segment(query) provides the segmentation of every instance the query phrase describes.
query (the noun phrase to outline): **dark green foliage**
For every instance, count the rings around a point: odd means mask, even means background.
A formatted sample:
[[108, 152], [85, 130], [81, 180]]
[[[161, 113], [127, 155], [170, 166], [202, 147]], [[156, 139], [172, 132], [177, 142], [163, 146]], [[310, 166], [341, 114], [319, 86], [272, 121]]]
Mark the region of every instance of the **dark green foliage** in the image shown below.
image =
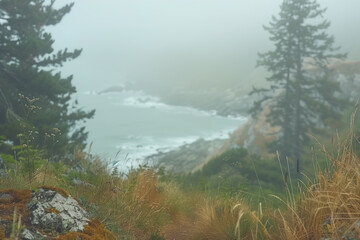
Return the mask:
[[248, 199], [257, 200], [262, 200], [264, 202], [262, 198], [268, 198], [269, 193], [275, 194], [282, 197], [285, 192], [284, 176], [282, 176], [278, 161], [274, 159], [270, 160], [266, 159], [262, 159], [258, 156], [249, 154], [245, 149], [232, 149], [211, 160], [200, 170], [194, 173], [183, 176], [180, 180], [185, 188], [189, 189], [193, 188], [203, 190], [212, 193], [221, 195], [224, 197], [230, 197], [239, 194], [239, 193]]
[[236, 150], [231, 150], [226, 152], [220, 156], [215, 158], [204, 166], [202, 170], [203, 175], [205, 176], [209, 176], [217, 174], [223, 170], [223, 167], [230, 167], [237, 168], [239, 163], [239, 159], [244, 159], [248, 154], [246, 150], [244, 149], [238, 149]]
[[266, 100], [273, 99], [267, 119], [273, 126], [280, 126], [280, 131], [278, 141], [271, 145], [274, 150], [279, 150], [282, 162], [285, 166], [287, 156], [297, 161], [297, 172], [299, 172], [299, 162], [304, 147], [309, 141], [309, 132], [316, 133], [320, 128], [329, 124], [329, 119], [339, 119], [345, 102], [337, 97], [336, 93], [340, 91], [339, 86], [335, 81], [333, 73], [327, 69], [327, 64], [330, 58], [344, 58], [345, 55], [333, 53], [338, 49], [333, 47], [334, 38], [326, 33], [330, 25], [329, 21], [321, 19], [325, 9], [321, 9], [317, 1], [303, 0], [287, 0], [282, 3], [279, 17], [273, 17], [269, 25], [264, 29], [270, 33], [270, 39], [274, 44], [274, 50], [259, 55], [258, 65], [266, 68], [271, 74], [267, 79], [271, 85], [269, 89], [254, 89], [253, 93], [263, 94], [263, 98], [255, 103], [251, 111], [254, 117], [262, 108]]
[[[46, 147], [50, 144], [46, 139], [46, 133], [50, 134], [57, 128], [61, 134], [57, 138], [57, 142], [55, 150], [58, 154], [73, 150], [75, 146], [84, 147], [87, 134], [83, 128], [76, 130], [76, 124], [93, 116], [94, 111], [86, 112], [80, 109], [76, 105], [72, 106], [71, 96], [77, 91], [71, 82], [72, 76], [64, 77], [55, 69], [65, 62], [80, 56], [81, 50], [70, 51], [66, 49], [55, 52], [52, 46], [54, 41], [50, 33], [46, 31], [46, 27], [58, 24], [66, 14], [70, 12], [73, 4], [69, 4], [59, 9], [52, 7], [55, 1], [29, 0], [1, 0], [0, 5], [0, 133], [17, 145], [19, 141], [16, 136], [29, 130], [29, 126], [33, 126], [39, 134], [35, 146], [41, 145]], [[36, 103], [28, 103], [36, 99]], [[37, 109], [30, 109], [36, 105]]]
[[13, 155], [7, 154], [1, 154], [1, 156], [3, 160], [5, 165], [7, 166], [11, 166], [16, 164], [16, 160], [14, 159]]

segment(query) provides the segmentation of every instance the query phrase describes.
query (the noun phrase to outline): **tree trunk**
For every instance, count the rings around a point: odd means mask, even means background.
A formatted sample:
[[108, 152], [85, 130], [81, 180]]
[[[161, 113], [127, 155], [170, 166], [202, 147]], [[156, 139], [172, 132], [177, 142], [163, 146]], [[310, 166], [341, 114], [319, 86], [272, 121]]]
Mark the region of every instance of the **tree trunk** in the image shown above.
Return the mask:
[[294, 144], [294, 148], [293, 146], [294, 152], [294, 159], [296, 163], [296, 173], [299, 174], [300, 172], [300, 165], [301, 149], [302, 149], [301, 145], [301, 141], [300, 137], [301, 133], [301, 107], [300, 103], [301, 99], [301, 89], [299, 85], [297, 83], [296, 88], [295, 99], [296, 103], [295, 108], [295, 115]]
[[286, 166], [286, 159], [287, 157], [291, 157], [292, 150], [291, 141], [291, 119], [290, 104], [287, 103], [288, 100], [289, 102], [291, 97], [290, 94], [290, 70], [288, 67], [287, 71], [286, 82], [285, 95], [284, 104], [283, 127], [282, 125], [283, 131], [283, 136], [282, 149], [280, 154], [280, 158], [283, 165], [284, 166]]
[[300, 46], [301, 39], [300, 41], [301, 36], [298, 35], [297, 38], [298, 38], [297, 51], [296, 69], [295, 98], [295, 113], [294, 140], [294, 160], [296, 164], [296, 173], [299, 174], [300, 172], [301, 150], [302, 152], [301, 139], [301, 92], [301, 88], [303, 80], [302, 69], [301, 44]]

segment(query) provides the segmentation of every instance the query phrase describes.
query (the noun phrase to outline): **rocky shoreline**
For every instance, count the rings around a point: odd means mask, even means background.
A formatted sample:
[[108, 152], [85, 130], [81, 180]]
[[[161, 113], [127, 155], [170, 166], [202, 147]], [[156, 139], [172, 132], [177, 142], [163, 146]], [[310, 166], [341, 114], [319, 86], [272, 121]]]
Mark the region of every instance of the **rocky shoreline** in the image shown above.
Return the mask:
[[166, 92], [160, 93], [145, 89], [135, 83], [128, 83], [121, 86], [113, 86], [98, 92], [100, 94], [128, 91], [142, 91], [146, 94], [159, 98], [160, 102], [170, 105], [191, 107], [199, 110], [208, 111], [214, 111], [217, 115], [226, 117], [231, 116], [243, 116], [248, 114], [248, 111], [251, 107], [253, 103], [257, 98], [257, 96], [251, 95], [244, 91], [241, 87], [237, 87], [221, 90], [212, 91], [208, 90], [196, 90], [174, 89], [170, 89]]
[[144, 162], [157, 168], [163, 168], [167, 171], [175, 173], [179, 173], [190, 172], [198, 166], [207, 160], [212, 154], [223, 146], [228, 139], [219, 139], [209, 140], [199, 139], [192, 143], [186, 144], [168, 152], [160, 152], [149, 156], [144, 159]]
[[[266, 143], [273, 141], [277, 136], [275, 133], [279, 130], [271, 126], [266, 120], [266, 116], [270, 110], [266, 105], [263, 111], [257, 119], [249, 119], [248, 123], [243, 124], [226, 139], [222, 139], [208, 140], [200, 139], [192, 143], [186, 144], [168, 152], [161, 152], [145, 157], [144, 162], [156, 167], [162, 167], [169, 171], [176, 173], [190, 172], [201, 167], [212, 158], [224, 152], [233, 148], [243, 147], [252, 153], [269, 158], [275, 157], [272, 154], [268, 153]], [[173, 91], [170, 89], [167, 93], [163, 93], [158, 96], [162, 102], [172, 105], [176, 105], [187, 106], [206, 111], [216, 111], [217, 115], [228, 117], [240, 115], [244, 116], [248, 115], [248, 111], [259, 96], [249, 95], [242, 90], [241, 87], [236, 87], [221, 91], [221, 93], [214, 91], [191, 91], [179, 90]], [[343, 62], [329, 67], [337, 73], [335, 76], [343, 92], [347, 93], [347, 97], [352, 101], [356, 101], [360, 87], [360, 76], [359, 72], [354, 70], [359, 66], [360, 62]], [[129, 85], [122, 89], [139, 90], [141, 86]], [[120, 90], [109, 88], [107, 92]], [[155, 94], [150, 91], [146, 94]]]

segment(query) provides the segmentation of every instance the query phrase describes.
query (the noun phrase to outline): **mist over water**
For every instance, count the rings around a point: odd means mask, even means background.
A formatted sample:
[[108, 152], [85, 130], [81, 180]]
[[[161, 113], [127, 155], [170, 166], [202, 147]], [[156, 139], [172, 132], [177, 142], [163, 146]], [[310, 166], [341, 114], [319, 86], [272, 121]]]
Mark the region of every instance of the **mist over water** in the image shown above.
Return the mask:
[[221, 138], [224, 139], [232, 132], [246, 121], [246, 117], [223, 117], [219, 116], [213, 111], [202, 111], [190, 107], [172, 106], [161, 103], [158, 98], [146, 95], [140, 91], [127, 91], [115, 93], [98, 94], [90, 91], [77, 94], [78, 100], [84, 104], [87, 109], [96, 108], [96, 114], [94, 119], [90, 120], [85, 124], [89, 133], [89, 142], [91, 142], [91, 152], [99, 155], [113, 162], [127, 160], [130, 164], [134, 162], [140, 162], [145, 157], [160, 151], [165, 152], [184, 144], [193, 142], [200, 138], [208, 140]]
[[[74, 61], [65, 64], [61, 70], [64, 75], [74, 74], [73, 84], [77, 87], [79, 104], [87, 109], [96, 109], [96, 117], [86, 123], [93, 152], [114, 160], [116, 152], [120, 151], [118, 158], [124, 158], [128, 153], [128, 158], [138, 159], [161, 149], [165, 151], [173, 147], [202, 138], [226, 137], [228, 133], [243, 124], [244, 120], [216, 116], [213, 112], [200, 111], [190, 107], [170, 106], [160, 101], [159, 97], [176, 92], [182, 92], [185, 97], [191, 92], [194, 96], [201, 96], [200, 92], [211, 92], [218, 91], [220, 96], [226, 95], [229, 89], [241, 88], [244, 94], [250, 92], [253, 86], [261, 88], [267, 86], [265, 69], [256, 67], [259, 53], [269, 51], [273, 46], [263, 26], [268, 24], [274, 14], [277, 17], [282, 0], [269, 1], [265, 0], [243, 1], [227, 0], [145, 0], [109, 0], [104, 3], [93, 0], [75, 2], [72, 12], [63, 19], [62, 23], [51, 30], [55, 39], [54, 47], [60, 49], [67, 47], [70, 49], [83, 48], [82, 55]], [[323, 16], [331, 22], [329, 33], [335, 37], [336, 46], [340, 46], [343, 52], [349, 53], [349, 60], [360, 61], [360, 48], [358, 42], [360, 32], [354, 27], [360, 20], [358, 12], [360, 1], [356, 0], [341, 1], [335, 0], [319, 0], [320, 5], [328, 10]], [[84, 91], [94, 89], [99, 90], [127, 82], [135, 82], [138, 90], [146, 92], [128, 92], [101, 95], [95, 94], [84, 94]], [[186, 101], [188, 106], [192, 106], [191, 102], [176, 98], [176, 104], [180, 105]], [[56, 1], [59, 6], [73, 0]]]

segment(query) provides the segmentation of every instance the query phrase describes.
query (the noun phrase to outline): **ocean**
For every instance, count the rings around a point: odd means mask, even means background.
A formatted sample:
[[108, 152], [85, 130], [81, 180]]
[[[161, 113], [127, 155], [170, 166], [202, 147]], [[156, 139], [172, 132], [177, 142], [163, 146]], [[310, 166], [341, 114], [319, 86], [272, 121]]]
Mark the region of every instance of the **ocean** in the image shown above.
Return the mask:
[[159, 98], [147, 95], [140, 91], [129, 91], [106, 93], [100, 94], [94, 91], [86, 92], [76, 94], [79, 103], [85, 110], [96, 109], [95, 118], [88, 120], [85, 124], [86, 128], [89, 133], [88, 142], [91, 143], [88, 151], [99, 156], [111, 165], [122, 165], [127, 167], [141, 164], [143, 159], [147, 156], [161, 152], [169, 151], [185, 144], [193, 142], [200, 138], [207, 140], [228, 138], [230, 133], [246, 122], [246, 117], [225, 117], [216, 115], [216, 111], [204, 111], [189, 107], [168, 105], [160, 102]]

